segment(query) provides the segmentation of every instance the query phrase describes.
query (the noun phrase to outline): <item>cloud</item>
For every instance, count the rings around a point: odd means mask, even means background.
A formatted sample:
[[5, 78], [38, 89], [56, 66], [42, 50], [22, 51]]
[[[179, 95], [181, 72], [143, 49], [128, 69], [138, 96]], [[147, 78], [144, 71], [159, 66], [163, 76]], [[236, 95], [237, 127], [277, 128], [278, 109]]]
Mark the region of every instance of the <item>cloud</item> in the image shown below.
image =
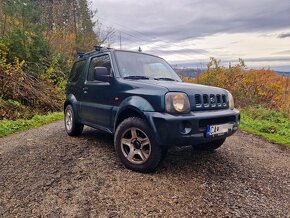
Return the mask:
[[290, 55], [290, 50], [285, 50], [281, 51], [273, 53], [271, 54], [278, 55], [286, 55], [284, 54], [289, 55]]
[[[94, 9], [99, 9], [95, 19], [99, 19], [106, 26], [112, 26], [116, 31], [115, 38], [113, 39], [115, 47], [119, 45], [119, 32], [121, 32], [122, 37], [122, 48], [136, 50], [140, 45], [145, 52], [163, 55], [170, 61], [178, 61], [199, 60], [204, 59], [208, 56], [214, 56], [223, 59], [230, 59], [233, 57], [244, 57], [257, 58], [269, 55], [269, 58], [281, 58], [285, 61], [285, 57], [289, 53], [280, 53], [287, 48], [287, 41], [279, 39], [290, 37], [290, 0], [261, 0], [257, 1], [249, 0], [178, 0], [180, 1], [170, 0], [163, 1], [157, 0], [148, 0], [144, 1], [128, 0], [99, 0], [97, 1], [92, 1]], [[269, 59], [264, 61], [274, 62]], [[255, 63], [259, 63], [257, 59]]]
[[290, 32], [288, 33], [282, 33], [278, 35], [278, 38], [282, 38], [281, 39], [290, 37]]
[[154, 49], [146, 50], [146, 52], [151, 53], [158, 53], [158, 55], [167, 55], [176, 54], [174, 55], [183, 54], [207, 54], [208, 52], [207, 50], [201, 49], [194, 49], [186, 48], [182, 49], [183, 48], [179, 49]]
[[[98, 14], [109, 26], [110, 24], [116, 28], [141, 38], [145, 38], [149, 41], [167, 40], [174, 41], [184, 40], [190, 38], [201, 37], [218, 33], [228, 33], [247, 32], [272, 30], [282, 28], [290, 27], [290, 2], [286, 0], [264, 0], [258, 1], [246, 0], [242, 1], [226, 0], [186, 0], [176, 1], [172, 0], [162, 1], [153, 0], [143, 1], [123, 0], [122, 2], [110, 0], [100, 0], [94, 2], [96, 8], [98, 8]], [[125, 25], [124, 26], [116, 25], [116, 23]], [[137, 32], [142, 33], [142, 37]], [[131, 28], [124, 28], [126, 26]]]
[[251, 62], [274, 62], [281, 61], [290, 62], [290, 57], [280, 56], [282, 57], [269, 57], [253, 58], [245, 58], [245, 62], [248, 62], [246, 61]]
[[[256, 63], [263, 63], [267, 65], [271, 65], [271, 63], [280, 62], [289, 62], [290, 64], [290, 58], [284, 57], [263, 57], [259, 58], [245, 58], [244, 60], [247, 66], [248, 64], [252, 65]], [[200, 65], [201, 63], [200, 61], [183, 62], [181, 61], [171, 61], [170, 63], [174, 65], [177, 64], [188, 67], [191, 66]], [[238, 59], [226, 58], [225, 59], [221, 59], [221, 64], [227, 65], [231, 62], [232, 64], [237, 63], [238, 63], [239, 60]], [[202, 64], [205, 66], [210, 60], [208, 59], [202, 61]], [[289, 67], [288, 71], [290, 69]], [[290, 66], [290, 65], [286, 65], [289, 66]]]

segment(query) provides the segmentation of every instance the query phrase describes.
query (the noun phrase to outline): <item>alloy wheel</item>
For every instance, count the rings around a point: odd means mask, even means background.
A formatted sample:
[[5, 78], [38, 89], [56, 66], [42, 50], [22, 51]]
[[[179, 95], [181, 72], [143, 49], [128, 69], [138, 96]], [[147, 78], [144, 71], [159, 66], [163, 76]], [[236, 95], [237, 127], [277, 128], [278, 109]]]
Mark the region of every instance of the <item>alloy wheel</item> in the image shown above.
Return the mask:
[[123, 154], [127, 159], [129, 161], [134, 164], [141, 164], [145, 163], [148, 159], [151, 153], [151, 144], [149, 139], [147, 135], [141, 130], [137, 128], [133, 127], [125, 131], [121, 139], [121, 149]]
[[72, 115], [72, 111], [71, 110], [67, 110], [65, 117], [65, 122], [67, 130], [70, 131], [72, 128], [72, 124], [73, 120]]

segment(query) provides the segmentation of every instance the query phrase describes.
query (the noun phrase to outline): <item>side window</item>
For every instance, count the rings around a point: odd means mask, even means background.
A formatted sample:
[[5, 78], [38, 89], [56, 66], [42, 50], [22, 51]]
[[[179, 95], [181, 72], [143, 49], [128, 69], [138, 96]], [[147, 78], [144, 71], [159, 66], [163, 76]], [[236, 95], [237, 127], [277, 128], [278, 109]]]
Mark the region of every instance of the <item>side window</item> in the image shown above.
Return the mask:
[[86, 64], [87, 61], [85, 60], [81, 60], [83, 61], [79, 61], [74, 64], [70, 75], [69, 78], [69, 82], [75, 82], [79, 79], [80, 75], [84, 72]]
[[93, 58], [90, 64], [89, 72], [88, 77], [88, 81], [94, 81], [94, 71], [95, 67], [105, 67], [107, 68], [109, 73], [111, 74], [112, 73], [111, 68], [111, 64], [109, 55], [104, 55], [100, 56]]

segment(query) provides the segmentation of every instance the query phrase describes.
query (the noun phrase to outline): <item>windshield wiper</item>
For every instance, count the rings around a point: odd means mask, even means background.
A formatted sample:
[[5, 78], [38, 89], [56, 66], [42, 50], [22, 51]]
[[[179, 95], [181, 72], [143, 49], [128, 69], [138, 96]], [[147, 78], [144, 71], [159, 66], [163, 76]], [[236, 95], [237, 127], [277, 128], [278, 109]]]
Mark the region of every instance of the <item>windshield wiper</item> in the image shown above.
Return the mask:
[[141, 79], [148, 80], [151, 78], [144, 76], [132, 75], [134, 76], [127, 76], [122, 78], [127, 79]]
[[163, 77], [165, 78], [161, 77], [156, 78], [158, 77], [154, 78], [155, 80], [159, 80], [172, 81], [178, 81], [176, 80], [171, 78]]

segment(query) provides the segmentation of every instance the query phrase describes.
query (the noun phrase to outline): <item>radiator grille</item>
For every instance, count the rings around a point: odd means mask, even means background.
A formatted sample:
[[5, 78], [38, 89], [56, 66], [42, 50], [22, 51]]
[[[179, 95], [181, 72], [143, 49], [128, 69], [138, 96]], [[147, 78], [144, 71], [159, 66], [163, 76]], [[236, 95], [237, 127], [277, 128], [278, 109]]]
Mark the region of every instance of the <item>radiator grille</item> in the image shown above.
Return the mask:
[[196, 96], [195, 94], [195, 107], [199, 108], [202, 107], [202, 102], [201, 97], [198, 93]]
[[195, 94], [194, 98], [195, 102], [195, 108], [198, 109], [223, 109], [227, 108], [228, 104], [226, 95], [222, 94]]

